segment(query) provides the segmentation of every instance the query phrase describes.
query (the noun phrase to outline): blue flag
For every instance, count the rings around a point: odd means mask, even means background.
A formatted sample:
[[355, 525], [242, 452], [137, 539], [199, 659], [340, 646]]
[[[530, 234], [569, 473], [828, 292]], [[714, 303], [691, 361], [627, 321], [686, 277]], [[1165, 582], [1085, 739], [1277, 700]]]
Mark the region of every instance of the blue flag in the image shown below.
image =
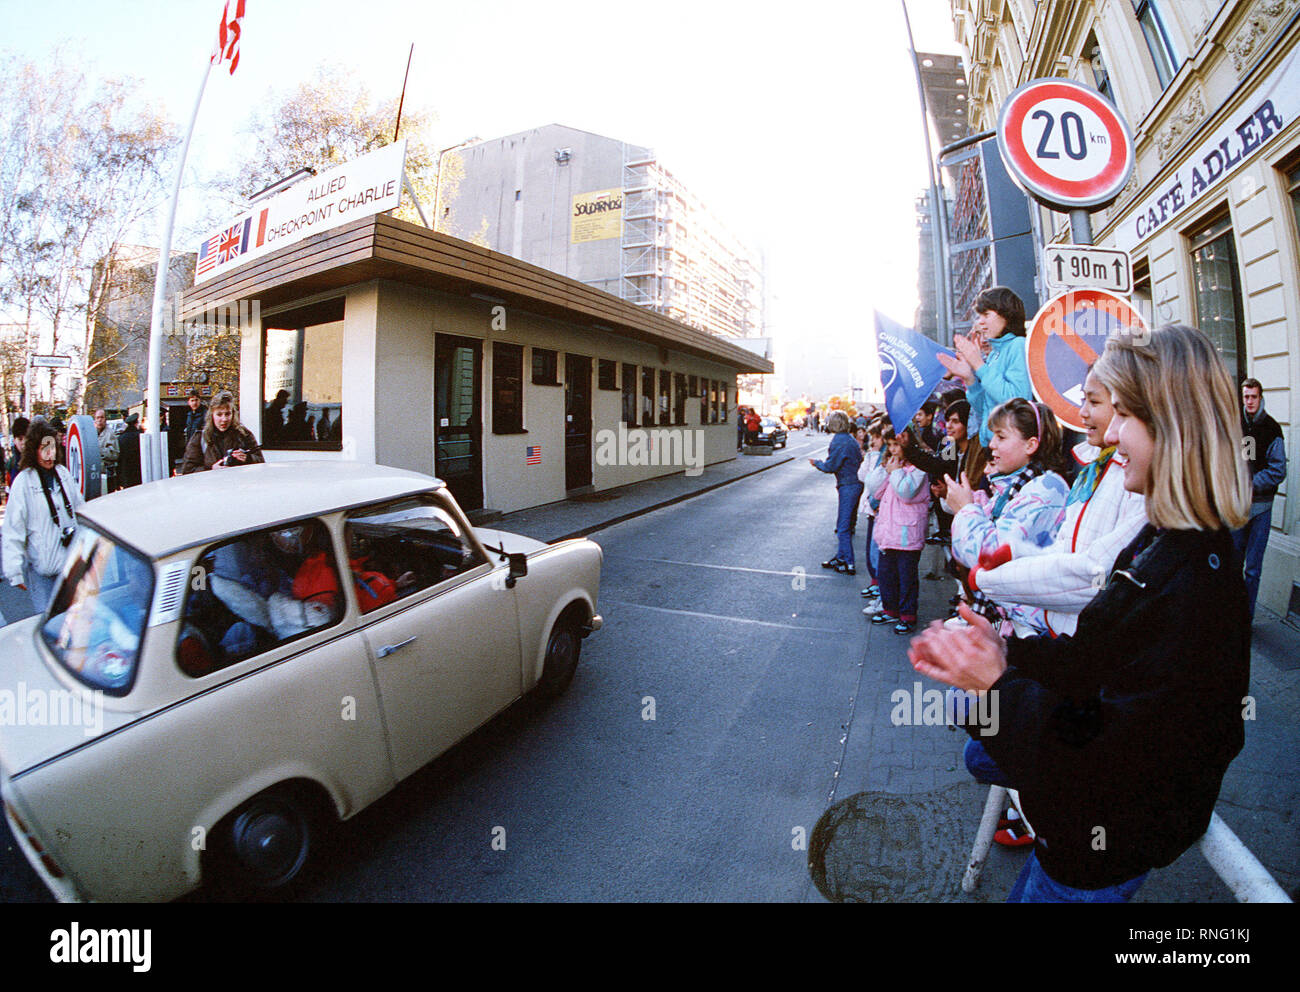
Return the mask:
[[955, 353], [924, 336], [889, 319], [877, 311], [875, 317], [881, 381], [887, 412], [895, 431], [900, 430], [908, 424], [947, 372], [936, 356], [942, 354], [955, 357]]

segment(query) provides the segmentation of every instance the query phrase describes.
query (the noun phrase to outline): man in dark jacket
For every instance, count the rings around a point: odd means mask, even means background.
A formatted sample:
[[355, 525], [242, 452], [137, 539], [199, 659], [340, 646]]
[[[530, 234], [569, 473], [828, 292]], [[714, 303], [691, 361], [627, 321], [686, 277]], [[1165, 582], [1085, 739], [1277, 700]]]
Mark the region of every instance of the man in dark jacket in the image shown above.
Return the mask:
[[125, 420], [125, 429], [118, 434], [118, 479], [121, 489], [139, 485], [142, 481], [140, 451], [140, 441], [141, 433], [138, 429], [139, 414], [131, 414]]
[[202, 404], [200, 392], [195, 388], [190, 389], [187, 400], [189, 411], [186, 418], [184, 440], [186, 447], [194, 435], [203, 429], [208, 408]]
[[1250, 617], [1253, 621], [1263, 561], [1270, 532], [1273, 501], [1279, 485], [1285, 480], [1287, 464], [1282, 430], [1275, 420], [1264, 411], [1261, 383], [1256, 379], [1248, 378], [1242, 382], [1242, 430], [1246, 443], [1245, 454], [1248, 459], [1252, 483], [1252, 501], [1250, 522], [1233, 535], [1238, 560], [1243, 562]]

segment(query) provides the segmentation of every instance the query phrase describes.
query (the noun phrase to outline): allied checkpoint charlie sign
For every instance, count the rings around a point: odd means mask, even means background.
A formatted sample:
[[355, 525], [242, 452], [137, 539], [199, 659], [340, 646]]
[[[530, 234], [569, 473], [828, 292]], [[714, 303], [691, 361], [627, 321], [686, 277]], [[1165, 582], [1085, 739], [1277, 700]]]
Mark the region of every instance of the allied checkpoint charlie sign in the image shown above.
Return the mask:
[[205, 240], [200, 246], [195, 275], [195, 285], [276, 249], [359, 218], [399, 207], [402, 192], [406, 143], [405, 139], [315, 176], [259, 203]]

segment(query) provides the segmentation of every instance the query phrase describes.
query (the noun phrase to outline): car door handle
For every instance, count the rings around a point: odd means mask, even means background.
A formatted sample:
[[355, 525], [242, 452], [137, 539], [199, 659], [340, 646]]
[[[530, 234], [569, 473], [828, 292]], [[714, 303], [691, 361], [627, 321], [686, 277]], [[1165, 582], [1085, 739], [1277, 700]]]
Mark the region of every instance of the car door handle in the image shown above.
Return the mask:
[[377, 658], [384, 658], [394, 653], [399, 649], [412, 643], [417, 639], [416, 635], [394, 644], [386, 645], [378, 649], [376, 653]]

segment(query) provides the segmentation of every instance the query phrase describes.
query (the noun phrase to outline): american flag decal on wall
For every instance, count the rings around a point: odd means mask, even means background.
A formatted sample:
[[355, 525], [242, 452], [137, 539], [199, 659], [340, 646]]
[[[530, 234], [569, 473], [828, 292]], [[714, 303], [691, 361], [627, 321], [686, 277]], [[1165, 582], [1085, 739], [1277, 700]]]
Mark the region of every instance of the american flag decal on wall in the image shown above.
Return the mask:
[[526, 465], [541, 465], [541, 445], [526, 446]]

